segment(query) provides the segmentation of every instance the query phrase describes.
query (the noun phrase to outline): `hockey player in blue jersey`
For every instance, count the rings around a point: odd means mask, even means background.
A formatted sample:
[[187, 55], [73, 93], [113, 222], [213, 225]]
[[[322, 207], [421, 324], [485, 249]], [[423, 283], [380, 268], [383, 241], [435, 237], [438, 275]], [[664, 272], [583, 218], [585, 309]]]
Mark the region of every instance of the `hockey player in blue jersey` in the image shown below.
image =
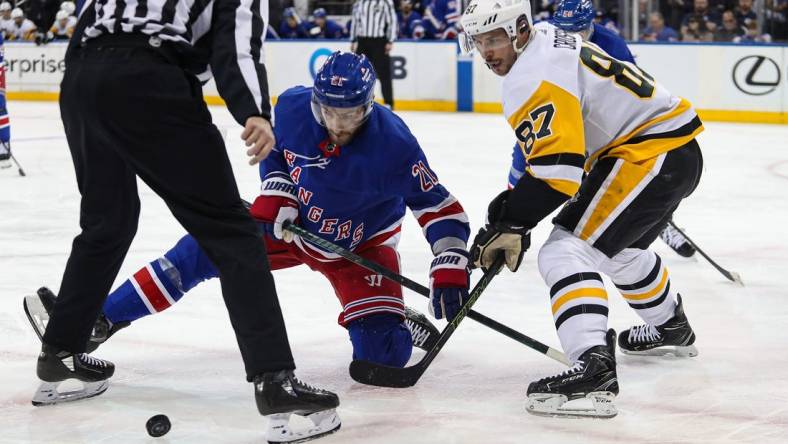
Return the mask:
[[279, 33], [278, 34], [280, 39], [304, 39], [309, 37], [308, 31], [293, 7], [288, 7], [283, 12], [283, 19], [280, 25]]
[[591, 0], [561, 0], [556, 4], [555, 11], [550, 21], [554, 25], [566, 31], [579, 34], [584, 40], [589, 41], [597, 45], [610, 55], [616, 59], [629, 62], [634, 64], [635, 61], [624, 39], [604, 26], [593, 22], [596, 14]]
[[4, 48], [2, 35], [0, 33], [0, 169], [11, 168], [10, 127], [10, 123], [6, 105], [6, 82], [5, 75], [4, 52]]
[[340, 39], [344, 37], [344, 29], [334, 21], [327, 18], [327, 14], [325, 8], [318, 8], [313, 11], [313, 21], [308, 25], [310, 37], [318, 39]]
[[422, 22], [426, 31], [426, 37], [431, 39], [444, 40], [451, 40], [456, 38], [458, 34], [457, 28], [461, 13], [461, 2], [458, 0], [432, 0], [429, 5], [425, 8]]
[[[422, 21], [422, 17], [418, 12], [414, 10], [412, 0], [402, 0], [400, 3], [400, 9], [397, 13], [397, 20], [399, 28], [399, 33], [398, 37], [404, 39], [419, 39], [423, 37], [424, 31]], [[421, 32], [417, 31], [420, 26]]]
[[[294, 87], [279, 96], [275, 109], [276, 147], [260, 165], [261, 191], [249, 211], [260, 224], [272, 270], [304, 264], [327, 277], [343, 307], [337, 322], [348, 330], [355, 358], [401, 367], [408, 362], [415, 337], [405, 324], [405, 309], [401, 286], [283, 230], [284, 221], [291, 221], [317, 235], [397, 272], [400, 268], [397, 246], [407, 206], [418, 220], [435, 256], [430, 268], [431, 310], [438, 317], [453, 317], [467, 298], [469, 279], [467, 244], [470, 228], [462, 205], [439, 183], [416, 139], [402, 120], [386, 108], [372, 101], [376, 76], [370, 63], [365, 56], [335, 51], [318, 72], [313, 88]], [[94, 348], [115, 332], [139, 318], [162, 311], [181, 299], [185, 293], [206, 279], [217, 277], [217, 271], [191, 236], [185, 236], [167, 253], [144, 266], [108, 296], [91, 339]]]
[[[635, 64], [635, 60], [624, 39], [602, 25], [593, 22], [596, 14], [591, 0], [561, 0], [556, 4], [554, 14], [549, 21], [555, 26], [568, 32], [577, 33], [585, 40], [594, 43], [615, 59]], [[690, 257], [694, 255], [695, 249], [680, 232], [668, 224], [660, 234], [660, 238], [678, 254], [684, 257]], [[519, 144], [515, 143], [512, 156], [513, 160], [509, 175], [508, 184], [510, 189], [514, 187], [525, 172], [526, 166], [524, 154]]]

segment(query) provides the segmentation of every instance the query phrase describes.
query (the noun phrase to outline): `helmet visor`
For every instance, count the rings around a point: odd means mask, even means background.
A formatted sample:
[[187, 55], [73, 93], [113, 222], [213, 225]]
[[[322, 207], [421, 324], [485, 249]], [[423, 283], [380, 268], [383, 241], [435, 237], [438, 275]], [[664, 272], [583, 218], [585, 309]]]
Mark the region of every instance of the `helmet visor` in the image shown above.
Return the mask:
[[332, 141], [341, 145], [347, 144], [353, 136], [358, 128], [363, 124], [367, 116], [366, 105], [344, 108], [321, 105], [320, 108], [321, 117], [327, 130], [332, 137]]
[[502, 27], [494, 30], [472, 36], [465, 33], [458, 39], [462, 50], [464, 54], [471, 54], [476, 50], [482, 55], [488, 51], [495, 51], [512, 45], [512, 39]]

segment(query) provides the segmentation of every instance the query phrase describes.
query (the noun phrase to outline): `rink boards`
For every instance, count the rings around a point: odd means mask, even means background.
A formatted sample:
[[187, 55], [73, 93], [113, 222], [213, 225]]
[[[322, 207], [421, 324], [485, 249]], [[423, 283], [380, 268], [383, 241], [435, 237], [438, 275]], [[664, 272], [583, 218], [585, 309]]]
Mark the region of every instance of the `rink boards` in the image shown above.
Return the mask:
[[[631, 48], [638, 64], [674, 93], [690, 100], [706, 120], [775, 123], [788, 123], [786, 108], [788, 101], [788, 46], [764, 45], [697, 44], [631, 44]], [[400, 42], [395, 43], [392, 54], [395, 99], [399, 110], [500, 112], [500, 78], [490, 73], [478, 57], [472, 59], [458, 55], [456, 44], [449, 42]], [[29, 43], [7, 43], [5, 49], [7, 88], [10, 99], [27, 100], [55, 100], [64, 69], [65, 44], [54, 43], [40, 47]], [[274, 98], [286, 89], [297, 84], [311, 84], [315, 72], [333, 50], [349, 50], [348, 41], [329, 41], [298, 40], [266, 42], [265, 50], [271, 94]], [[204, 87], [208, 103], [221, 103], [215, 85], [211, 82]]]

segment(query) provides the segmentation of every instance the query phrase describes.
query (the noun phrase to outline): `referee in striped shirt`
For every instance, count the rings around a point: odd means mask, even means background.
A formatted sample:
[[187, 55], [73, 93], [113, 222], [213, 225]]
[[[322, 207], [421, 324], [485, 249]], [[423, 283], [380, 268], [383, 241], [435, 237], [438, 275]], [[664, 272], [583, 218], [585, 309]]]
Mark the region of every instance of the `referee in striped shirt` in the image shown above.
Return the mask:
[[201, 83], [212, 77], [233, 118], [244, 128], [242, 135], [252, 165], [266, 157], [274, 145], [266, 70], [262, 58], [268, 8], [267, 0], [127, 0], [123, 1], [87, 0], [66, 53], [66, 68], [60, 91], [61, 114], [81, 196], [80, 219], [81, 233], [74, 239], [57, 300], [51, 313], [38, 363], [38, 376], [54, 374], [59, 359], [78, 359], [85, 350], [91, 330], [137, 230], [140, 205], [137, 188], [137, 176], [163, 199], [177, 220], [195, 239], [219, 271], [222, 291], [245, 366], [248, 381], [295, 368], [269, 264], [256, 225], [242, 203], [221, 134], [213, 123], [203, 98]]
[[381, 83], [381, 87], [384, 103], [393, 109], [394, 102], [393, 98], [390, 51], [398, 33], [397, 17], [392, 0], [357, 0], [353, 7], [350, 35], [351, 41], [351, 50], [356, 53], [366, 55], [372, 64]]

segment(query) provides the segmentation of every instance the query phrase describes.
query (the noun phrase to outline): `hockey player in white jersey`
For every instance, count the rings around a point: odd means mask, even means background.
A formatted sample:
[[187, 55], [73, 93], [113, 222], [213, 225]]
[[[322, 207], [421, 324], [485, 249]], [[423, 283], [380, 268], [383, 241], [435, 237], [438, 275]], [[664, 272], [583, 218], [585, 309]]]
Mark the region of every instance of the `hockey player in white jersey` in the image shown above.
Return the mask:
[[[674, 96], [652, 78], [633, 64], [617, 60], [595, 45], [545, 22], [533, 26], [529, 0], [471, 0], [460, 22], [465, 32], [459, 40], [465, 51], [477, 50], [491, 71], [502, 77], [503, 111], [526, 156], [526, 172], [513, 189], [501, 192], [489, 205], [486, 224], [477, 235], [470, 253], [475, 266], [488, 268], [497, 255], [504, 252], [508, 269], [516, 272], [530, 243], [530, 230], [562, 204], [563, 208], [553, 220], [555, 228], [537, 255], [540, 273], [550, 290], [550, 304], [561, 343], [573, 366], [565, 372], [529, 384], [527, 411], [543, 415], [612, 417], [618, 414], [613, 401], [618, 389], [614, 348], [616, 332], [607, 329], [607, 293], [600, 274], [607, 274], [645, 324], [622, 332], [617, 339], [623, 353], [696, 355], [695, 336], [684, 314], [680, 296], [671, 285], [668, 273], [657, 254], [647, 249], [667, 223], [679, 203], [695, 189], [701, 175], [702, 157], [695, 138], [704, 128], [688, 101]], [[594, 408], [575, 408], [564, 403], [580, 398], [589, 398]]]

